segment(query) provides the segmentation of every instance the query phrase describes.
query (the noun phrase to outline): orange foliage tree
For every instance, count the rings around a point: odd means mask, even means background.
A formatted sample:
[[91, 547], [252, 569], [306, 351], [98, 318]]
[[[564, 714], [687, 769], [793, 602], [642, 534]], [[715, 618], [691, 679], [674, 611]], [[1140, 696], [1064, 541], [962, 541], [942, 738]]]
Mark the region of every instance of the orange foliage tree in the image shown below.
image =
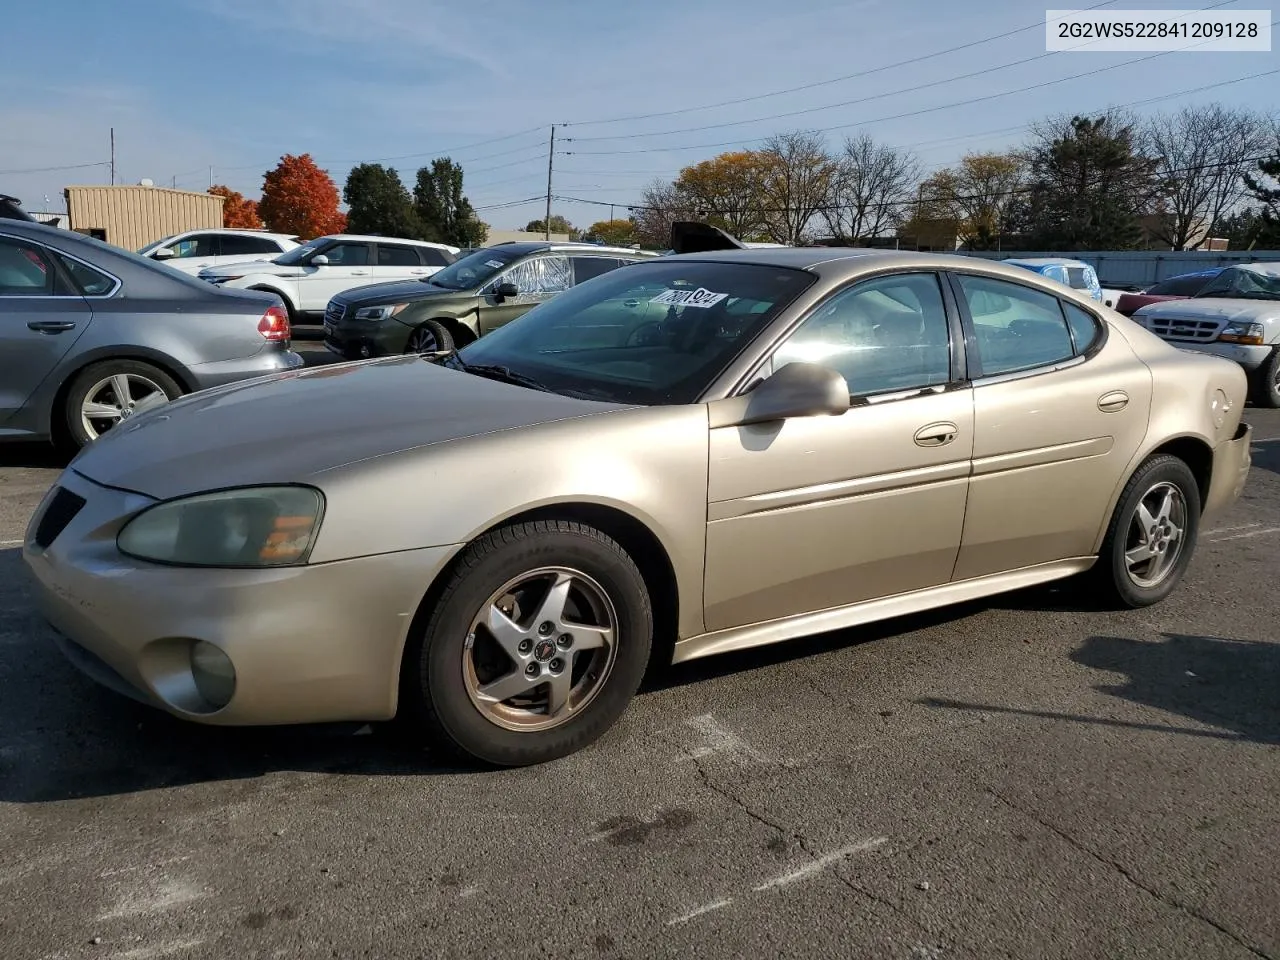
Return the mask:
[[308, 239], [345, 230], [347, 217], [338, 210], [339, 191], [331, 177], [317, 166], [308, 153], [298, 156], [285, 154], [276, 168], [265, 173], [262, 198], [258, 205], [259, 214], [271, 230], [296, 235]]
[[261, 229], [263, 225], [256, 202], [246, 198], [240, 193], [224, 185], [214, 185], [207, 192], [224, 198], [223, 215], [223, 226], [228, 228]]

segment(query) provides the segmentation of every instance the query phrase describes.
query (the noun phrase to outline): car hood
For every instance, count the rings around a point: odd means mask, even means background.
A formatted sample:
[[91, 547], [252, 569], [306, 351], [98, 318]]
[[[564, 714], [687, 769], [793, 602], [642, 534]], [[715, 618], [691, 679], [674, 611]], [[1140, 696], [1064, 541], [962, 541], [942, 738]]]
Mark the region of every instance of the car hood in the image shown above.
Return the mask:
[[81, 451], [69, 467], [94, 482], [163, 499], [214, 489], [265, 483], [304, 482], [325, 471], [358, 461], [432, 444], [626, 408], [621, 405], [545, 393], [445, 368], [412, 355], [293, 371], [195, 393], [112, 429]]
[[1185, 319], [1226, 321], [1255, 321], [1280, 314], [1280, 301], [1221, 298], [1185, 298], [1155, 302], [1143, 306], [1133, 319], [1140, 321], [1155, 318], [1165, 320]]
[[286, 277], [301, 276], [305, 275], [305, 269], [300, 266], [279, 265], [269, 260], [258, 260], [215, 265], [200, 270], [200, 277], [239, 277], [252, 273]]
[[420, 280], [411, 279], [370, 285], [343, 291], [332, 298], [333, 302], [360, 307], [367, 306], [413, 302], [443, 298], [471, 298], [476, 296], [475, 291], [446, 289]]

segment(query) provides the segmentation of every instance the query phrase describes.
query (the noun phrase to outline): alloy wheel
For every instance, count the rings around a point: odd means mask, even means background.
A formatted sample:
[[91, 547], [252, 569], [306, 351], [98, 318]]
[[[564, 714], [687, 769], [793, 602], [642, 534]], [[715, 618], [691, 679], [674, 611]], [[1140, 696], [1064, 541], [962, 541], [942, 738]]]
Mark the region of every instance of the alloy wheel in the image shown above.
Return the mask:
[[1134, 584], [1143, 588], [1152, 588], [1164, 581], [1176, 567], [1183, 550], [1187, 525], [1187, 508], [1186, 501], [1179, 487], [1171, 482], [1161, 482], [1152, 486], [1140, 500], [1131, 520], [1125, 547], [1125, 562], [1128, 575]]
[[132, 373], [119, 373], [102, 379], [89, 389], [81, 406], [81, 419], [84, 430], [91, 439], [95, 439], [107, 430], [125, 420], [169, 402], [169, 398], [161, 386], [147, 377]]
[[428, 327], [424, 326], [414, 330], [408, 342], [407, 352], [414, 353], [421, 353], [434, 352], [440, 349], [435, 333]]
[[593, 701], [607, 681], [616, 659], [618, 617], [606, 591], [592, 578], [578, 570], [559, 566], [539, 568], [512, 579], [495, 591], [480, 608], [471, 625], [463, 648], [462, 667], [464, 683], [471, 701], [489, 721], [506, 729], [525, 732], [551, 729], [565, 723]]

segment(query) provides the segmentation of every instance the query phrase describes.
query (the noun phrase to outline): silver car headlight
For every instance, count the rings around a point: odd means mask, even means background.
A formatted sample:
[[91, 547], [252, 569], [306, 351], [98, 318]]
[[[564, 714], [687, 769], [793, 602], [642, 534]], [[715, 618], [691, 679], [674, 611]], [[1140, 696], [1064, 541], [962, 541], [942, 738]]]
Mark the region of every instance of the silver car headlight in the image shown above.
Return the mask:
[[318, 532], [325, 503], [319, 490], [304, 486], [267, 486], [235, 489], [180, 498], [150, 506], [127, 523], [117, 536], [117, 547], [122, 553], [143, 560], [169, 565], [207, 567], [270, 567], [300, 564], [306, 561]]
[[1227, 325], [1218, 337], [1218, 341], [1252, 345], [1264, 345], [1266, 341], [1266, 332], [1263, 324], [1255, 322], [1233, 321]]
[[377, 321], [387, 319], [397, 314], [407, 307], [407, 303], [395, 304], [358, 308], [355, 313], [355, 318], [359, 320], [368, 320]]

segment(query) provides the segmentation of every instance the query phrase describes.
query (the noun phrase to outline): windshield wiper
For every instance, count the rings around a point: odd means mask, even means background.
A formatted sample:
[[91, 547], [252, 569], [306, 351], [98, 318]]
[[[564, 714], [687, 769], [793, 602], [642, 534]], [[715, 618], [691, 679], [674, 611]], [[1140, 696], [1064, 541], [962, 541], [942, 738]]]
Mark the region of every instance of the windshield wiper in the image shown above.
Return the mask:
[[527, 375], [512, 370], [508, 367], [496, 364], [468, 364], [459, 357], [455, 355], [454, 359], [461, 367], [463, 371], [485, 377], [545, 392], [553, 392], [550, 387]]

